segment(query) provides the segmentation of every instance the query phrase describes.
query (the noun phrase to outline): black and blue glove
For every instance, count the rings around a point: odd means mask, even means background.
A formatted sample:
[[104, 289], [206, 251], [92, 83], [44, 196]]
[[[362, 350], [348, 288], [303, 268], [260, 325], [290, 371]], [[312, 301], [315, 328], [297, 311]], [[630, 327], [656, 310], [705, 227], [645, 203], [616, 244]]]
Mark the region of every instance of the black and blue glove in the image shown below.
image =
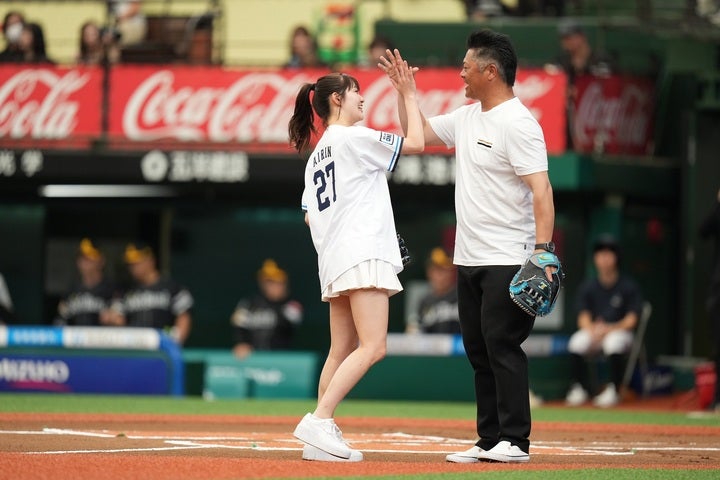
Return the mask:
[[[524, 311], [533, 316], [544, 316], [549, 314], [552, 310], [565, 277], [560, 261], [554, 253], [546, 252], [540, 252], [532, 255], [513, 277], [509, 287], [510, 297]], [[548, 266], [556, 269], [552, 274], [552, 281], [548, 280], [545, 271]]]

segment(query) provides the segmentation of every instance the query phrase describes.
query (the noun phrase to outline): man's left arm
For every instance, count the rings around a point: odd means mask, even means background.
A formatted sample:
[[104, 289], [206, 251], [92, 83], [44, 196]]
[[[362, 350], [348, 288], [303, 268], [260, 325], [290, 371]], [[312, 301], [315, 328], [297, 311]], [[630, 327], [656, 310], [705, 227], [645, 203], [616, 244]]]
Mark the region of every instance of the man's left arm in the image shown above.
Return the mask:
[[535, 220], [536, 238], [535, 243], [544, 243], [552, 241], [555, 215], [553, 195], [553, 191], [549, 179], [547, 171], [543, 171], [522, 176], [521, 178], [530, 189], [533, 195], [533, 208]]

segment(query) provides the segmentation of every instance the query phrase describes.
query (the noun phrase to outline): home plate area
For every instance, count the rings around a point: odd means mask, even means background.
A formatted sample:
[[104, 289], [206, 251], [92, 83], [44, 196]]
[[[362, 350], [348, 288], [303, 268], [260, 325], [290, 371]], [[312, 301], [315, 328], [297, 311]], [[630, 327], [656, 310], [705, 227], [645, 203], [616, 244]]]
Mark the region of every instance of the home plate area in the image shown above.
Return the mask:
[[[240, 434], [225, 434], [219, 435], [215, 432], [168, 432], [88, 430], [53, 428], [44, 428], [40, 431], [0, 431], [0, 435], [18, 434], [48, 436], [71, 436], [77, 439], [84, 437], [92, 442], [82, 442], [84, 447], [71, 450], [55, 450], [25, 451], [29, 454], [62, 454], [165, 451], [192, 449], [222, 449], [261, 452], [278, 452], [301, 451], [302, 443], [288, 435], [275, 432], [247, 432]], [[397, 454], [434, 454], [443, 455], [468, 449], [472, 442], [465, 439], [394, 432], [390, 433], [366, 433], [344, 434], [345, 438], [353, 447], [366, 453]], [[666, 443], [656, 442], [639, 443], [635, 441], [575, 441], [535, 441], [532, 446], [532, 455], [585, 455], [604, 456], [633, 455], [641, 450], [661, 451], [670, 448]], [[109, 439], [125, 438], [130, 445], [111, 447], [105, 439]]]
[[[126, 465], [120, 459], [130, 456], [158, 462], [180, 458], [205, 462], [210, 458], [234, 462], [245, 460], [267, 462], [272, 474], [279, 477], [278, 462], [287, 462], [291, 473], [297, 473], [303, 445], [291, 435], [299, 417], [243, 416], [88, 414], [11, 414], [0, 414], [0, 467], [8, 458], [21, 469], [33, 457], [33, 465], [43, 467], [36, 462], [46, 458], [52, 465], [67, 460], [74, 464], [97, 456]], [[532, 423], [530, 468], [652, 468], [720, 468], [720, 427], [652, 425], [608, 424], [577, 422], [538, 422]], [[400, 465], [417, 464], [451, 470], [467, 468], [444, 461], [447, 454], [467, 450], [474, 442], [474, 422], [470, 420], [454, 420], [360, 417], [339, 417], [338, 422], [345, 438], [354, 448], [363, 451], [366, 464], [386, 473]], [[313, 464], [325, 462], [302, 462], [306, 471]]]

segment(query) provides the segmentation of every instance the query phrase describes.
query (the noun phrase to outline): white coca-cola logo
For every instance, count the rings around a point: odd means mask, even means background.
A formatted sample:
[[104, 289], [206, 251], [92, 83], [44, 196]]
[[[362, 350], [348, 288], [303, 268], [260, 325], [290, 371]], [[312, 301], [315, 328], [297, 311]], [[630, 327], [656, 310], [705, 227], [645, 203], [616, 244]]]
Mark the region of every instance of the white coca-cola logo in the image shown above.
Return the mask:
[[0, 85], [0, 137], [21, 138], [29, 136], [38, 139], [61, 139], [70, 137], [78, 123], [79, 102], [69, 98], [87, 84], [90, 75], [76, 69], [65, 73], [44, 69], [27, 69], [16, 74]]
[[[171, 138], [187, 141], [287, 143], [287, 125], [294, 108], [295, 98], [301, 84], [316, 80], [303, 73], [289, 78], [274, 72], [248, 73], [226, 87], [212, 88], [175, 85], [175, 72], [163, 70], [150, 75], [132, 92], [123, 113], [122, 122], [124, 133], [132, 140], [147, 141]], [[398, 131], [397, 102], [393, 87], [385, 77], [381, 75], [361, 87], [366, 107], [364, 124], [380, 130]], [[465, 103], [462, 82], [454, 89], [433, 89], [417, 93], [424, 113], [429, 116], [447, 112]]]
[[[130, 140], [149, 141], [164, 139], [204, 142], [253, 142], [287, 144], [287, 124], [293, 112], [297, 92], [302, 84], [317, 80], [306, 73], [299, 73], [289, 78], [279, 72], [262, 72], [246, 73], [227, 86], [209, 87], [194, 85], [179, 85], [174, 70], [160, 70], [150, 75], [139, 84], [130, 95], [122, 116], [122, 130]], [[361, 86], [365, 109], [364, 124], [375, 129], [396, 132], [400, 130], [397, 112], [397, 99], [394, 88], [384, 75], [380, 74]], [[423, 112], [427, 117], [449, 112], [466, 103], [463, 83], [459, 78], [450, 87], [418, 90], [418, 99]], [[530, 103], [552, 88], [553, 81], [545, 82], [531, 77], [520, 86], [522, 100]]]
[[648, 140], [650, 117], [649, 112], [650, 94], [644, 91], [639, 85], [625, 83], [619, 96], [610, 98], [603, 95], [601, 82], [593, 82], [588, 87], [578, 101], [573, 131], [575, 143], [579, 146], [586, 147], [593, 147], [599, 134], [605, 144], [613, 143], [619, 146], [634, 148], [642, 148]]

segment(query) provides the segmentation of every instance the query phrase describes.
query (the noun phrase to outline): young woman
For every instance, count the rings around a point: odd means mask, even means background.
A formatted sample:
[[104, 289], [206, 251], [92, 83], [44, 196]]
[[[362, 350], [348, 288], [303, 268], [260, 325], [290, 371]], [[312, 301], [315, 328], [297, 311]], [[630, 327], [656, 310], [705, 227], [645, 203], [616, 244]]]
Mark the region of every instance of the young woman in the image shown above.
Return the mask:
[[[397, 275], [402, 269], [386, 172], [393, 171], [400, 153], [421, 153], [424, 148], [422, 122], [416, 98], [414, 71], [406, 62], [401, 62], [390, 82], [403, 97], [408, 115], [407, 137], [355, 125], [363, 119], [363, 101], [356, 78], [335, 72], [319, 78], [316, 83], [303, 85], [297, 97], [294, 112], [289, 124], [290, 143], [300, 152], [309, 150], [311, 135], [315, 132], [313, 111], [321, 119], [325, 130], [307, 161], [302, 206], [317, 253], [322, 300], [329, 303], [331, 343], [329, 353], [320, 376], [317, 407], [313, 413], [308, 413], [297, 426], [294, 435], [306, 444], [302, 457], [310, 460], [343, 461], [362, 461], [362, 454], [347, 445], [333, 419], [336, 407], [373, 364], [384, 357], [386, 348], [389, 297], [403, 289]], [[396, 55], [388, 50], [386, 55]]]

